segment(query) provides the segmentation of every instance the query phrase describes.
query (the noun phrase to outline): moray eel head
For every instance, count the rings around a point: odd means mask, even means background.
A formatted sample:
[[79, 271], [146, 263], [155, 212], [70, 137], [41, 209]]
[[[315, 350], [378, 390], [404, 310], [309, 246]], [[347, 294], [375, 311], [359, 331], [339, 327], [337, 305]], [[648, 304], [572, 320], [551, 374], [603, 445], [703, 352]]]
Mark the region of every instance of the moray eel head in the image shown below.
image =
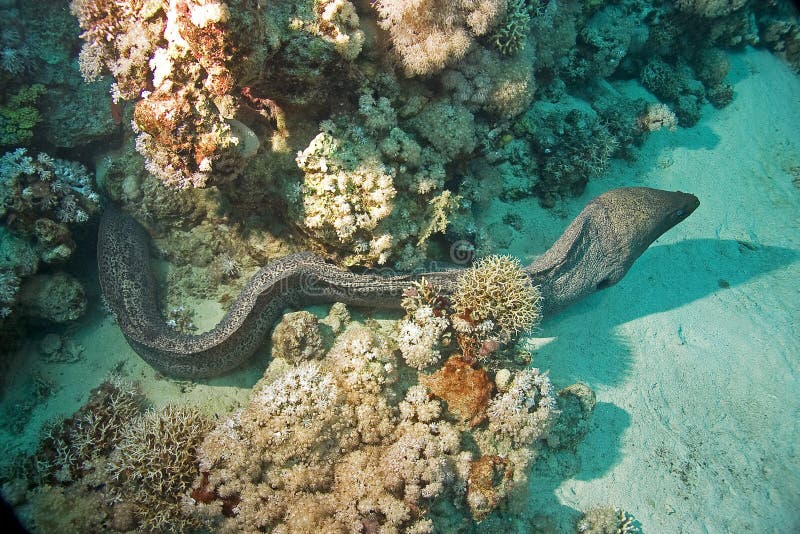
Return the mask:
[[613, 233], [613, 238], [600, 241], [612, 245], [612, 249], [606, 251], [609, 269], [607, 275], [597, 282], [597, 290], [614, 284], [620, 280], [639, 256], [659, 237], [693, 213], [699, 205], [699, 199], [694, 195], [678, 191], [674, 192], [640, 187], [614, 189], [600, 196], [595, 200], [607, 218], [607, 229]]

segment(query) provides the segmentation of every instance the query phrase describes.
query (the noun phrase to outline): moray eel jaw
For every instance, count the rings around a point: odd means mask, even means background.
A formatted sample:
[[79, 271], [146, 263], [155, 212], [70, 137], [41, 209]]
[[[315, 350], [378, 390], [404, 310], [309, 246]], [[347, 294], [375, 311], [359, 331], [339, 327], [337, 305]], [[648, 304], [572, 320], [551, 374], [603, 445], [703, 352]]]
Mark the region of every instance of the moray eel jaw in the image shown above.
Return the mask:
[[671, 228], [685, 219], [699, 206], [699, 200], [693, 195], [681, 192], [673, 192], [640, 187], [631, 187], [611, 190], [592, 200], [581, 212], [549, 250], [525, 269], [534, 283], [539, 285], [543, 298], [543, 313], [547, 315], [557, 312], [595, 291], [612, 286], [622, 279], [639, 256], [659, 237]]

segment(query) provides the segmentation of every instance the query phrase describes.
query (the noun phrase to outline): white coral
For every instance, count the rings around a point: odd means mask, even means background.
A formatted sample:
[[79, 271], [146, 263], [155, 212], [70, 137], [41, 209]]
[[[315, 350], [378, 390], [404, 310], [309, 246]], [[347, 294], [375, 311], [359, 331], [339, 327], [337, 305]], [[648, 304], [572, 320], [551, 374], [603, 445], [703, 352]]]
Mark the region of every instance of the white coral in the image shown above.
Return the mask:
[[547, 433], [558, 412], [552, 385], [546, 373], [541, 373], [538, 368], [521, 370], [516, 374], [505, 392], [498, 395], [491, 400], [487, 409], [490, 432], [507, 439], [516, 447], [527, 447]]
[[421, 370], [440, 361], [442, 355], [438, 349], [442, 336], [449, 324], [447, 317], [435, 316], [432, 306], [420, 306], [410, 317], [403, 320], [399, 323], [399, 329], [397, 338], [398, 346], [406, 364], [417, 369]]

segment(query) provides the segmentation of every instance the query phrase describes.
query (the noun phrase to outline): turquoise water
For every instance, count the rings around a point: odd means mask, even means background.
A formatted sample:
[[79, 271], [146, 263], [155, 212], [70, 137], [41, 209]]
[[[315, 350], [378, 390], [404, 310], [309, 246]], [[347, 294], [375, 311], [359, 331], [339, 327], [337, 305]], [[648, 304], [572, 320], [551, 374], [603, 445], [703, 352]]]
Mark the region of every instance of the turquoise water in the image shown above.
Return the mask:
[[[24, 528], [34, 532], [800, 532], [799, 369], [800, 124], [800, 19], [789, 1], [494, 1], [457, 4], [433, 2], [50, 1], [34, 5], [0, 0], [0, 493]], [[177, 377], [166, 356], [141, 349], [173, 342], [183, 351], [231, 311], [249, 278], [269, 262], [306, 249], [354, 273], [396, 274], [450, 266], [472, 269], [452, 286], [405, 283], [392, 298], [318, 304], [319, 285], [304, 274], [278, 286], [270, 300], [298, 286], [297, 299], [284, 302], [255, 352], [233, 370], [211, 377]], [[97, 267], [98, 227], [110, 205], [125, 211], [145, 229], [144, 267], [119, 279]], [[700, 200], [696, 211], [661, 200], [649, 205], [638, 189], [631, 205], [619, 187], [690, 192]], [[109, 290], [151, 269], [154, 295], [139, 288], [120, 301]], [[162, 317], [149, 317], [135, 302], [152, 298]], [[215, 355], [189, 354], [187, 368]], [[540, 297], [517, 266], [528, 266]], [[230, 342], [222, 352], [240, 354], [242, 345]], [[648, 223], [659, 230], [641, 244]], [[538, 267], [555, 257], [555, 271]]]

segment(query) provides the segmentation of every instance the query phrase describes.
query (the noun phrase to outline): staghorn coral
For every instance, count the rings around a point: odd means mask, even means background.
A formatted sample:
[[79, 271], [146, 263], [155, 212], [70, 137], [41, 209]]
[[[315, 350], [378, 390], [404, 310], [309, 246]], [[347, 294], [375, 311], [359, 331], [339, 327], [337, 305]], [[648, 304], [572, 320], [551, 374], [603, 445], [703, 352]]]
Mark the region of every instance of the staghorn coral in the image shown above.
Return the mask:
[[509, 256], [490, 256], [479, 260], [469, 269], [462, 274], [452, 298], [455, 315], [452, 320], [454, 328], [458, 334], [458, 341], [466, 357], [483, 359], [499, 348], [499, 344], [508, 343], [514, 335], [533, 328], [541, 321], [540, 301], [541, 297], [536, 287], [532, 286], [530, 280], [517, 260]]
[[512, 128], [514, 133], [527, 141], [539, 164], [538, 179], [533, 188], [543, 205], [552, 208], [557, 198], [580, 195], [591, 177], [602, 175], [620, 145], [617, 138], [595, 112], [582, 102], [570, 98], [555, 104], [540, 102], [534, 103], [525, 114], [518, 118]]
[[196, 451], [203, 438], [213, 427], [210, 419], [193, 408], [170, 406], [157, 410], [150, 410], [129, 422], [120, 432], [121, 436], [109, 458], [105, 468], [111, 482], [109, 490], [113, 501], [131, 507], [134, 521], [142, 531], [155, 532], [167, 529], [177, 532], [187, 531], [196, 525], [198, 521], [183, 516], [181, 509], [182, 496], [190, 487], [197, 473]]
[[182, 514], [181, 508], [185, 495], [197, 473], [196, 447], [212, 425], [210, 419], [193, 408], [171, 406], [144, 411], [146, 401], [134, 383], [115, 375], [110, 377], [91, 393], [89, 400], [70, 418], [46, 426], [36, 452], [27, 462], [26, 483], [34, 487], [28, 494], [31, 507], [30, 517], [35, 527], [44, 531], [58, 530], [97, 531], [187, 532], [196, 530], [200, 521]]

